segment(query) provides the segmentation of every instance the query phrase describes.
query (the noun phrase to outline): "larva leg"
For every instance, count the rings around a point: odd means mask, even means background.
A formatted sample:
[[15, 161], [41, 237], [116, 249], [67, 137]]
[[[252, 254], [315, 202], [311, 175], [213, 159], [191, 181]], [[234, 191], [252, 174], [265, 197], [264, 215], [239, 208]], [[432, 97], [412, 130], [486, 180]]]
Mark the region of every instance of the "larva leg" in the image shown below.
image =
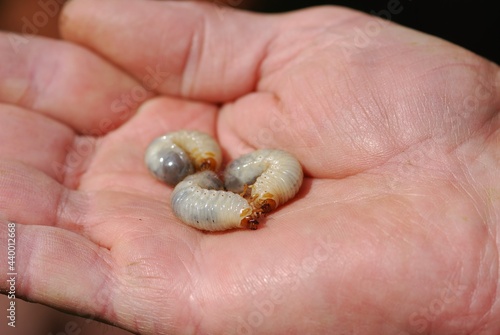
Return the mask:
[[271, 199], [266, 199], [261, 202], [260, 201], [259, 207], [262, 211], [264, 214], [268, 213], [272, 211], [277, 207], [276, 202], [275, 200]]
[[221, 164], [219, 163], [218, 165], [214, 158], [206, 158], [200, 163], [199, 168], [199, 170], [202, 171], [208, 170], [215, 171], [219, 168], [216, 167]]
[[247, 200], [250, 196], [251, 194], [251, 186], [245, 184], [243, 186], [243, 190], [238, 194]]
[[295, 196], [301, 186], [303, 178], [303, 172], [300, 164], [294, 156], [282, 150], [264, 149], [252, 152], [237, 159], [228, 165], [224, 174], [226, 189], [236, 192], [243, 192], [245, 185], [251, 185], [251, 195], [248, 199], [255, 213], [269, 213], [287, 201]]
[[256, 230], [258, 227], [259, 222], [255, 219], [250, 217], [246, 217], [243, 221], [241, 225], [243, 227], [245, 227], [251, 230]]
[[209, 170], [214, 171], [218, 170], [221, 164], [222, 158], [221, 150], [217, 142], [209, 135], [201, 132], [181, 130], [176, 132], [169, 133], [155, 139], [148, 147], [145, 154], [145, 163], [152, 174], [158, 179], [170, 185], [174, 186], [187, 176], [197, 171]]

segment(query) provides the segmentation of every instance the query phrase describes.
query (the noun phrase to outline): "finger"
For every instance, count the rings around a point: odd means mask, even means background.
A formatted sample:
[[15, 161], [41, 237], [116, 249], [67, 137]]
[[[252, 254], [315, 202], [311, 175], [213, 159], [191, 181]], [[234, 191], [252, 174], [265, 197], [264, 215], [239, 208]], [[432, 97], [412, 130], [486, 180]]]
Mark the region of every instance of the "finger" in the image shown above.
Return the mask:
[[[12, 104], [44, 114], [87, 134], [102, 135], [117, 127], [129, 118], [140, 103], [153, 94], [138, 83], [97, 56], [82, 48], [65, 42], [35, 37], [28, 38], [10, 33], [0, 33], [0, 96], [0, 102]], [[24, 39], [24, 44], [16, 44], [16, 39]]]
[[274, 22], [265, 16], [236, 11], [211, 5], [189, 2], [157, 2], [129, 1], [125, 7], [120, 0], [104, 1], [72, 1], [64, 9], [61, 21], [61, 30], [64, 37], [88, 47], [103, 55], [131, 73], [140, 80], [150, 82], [155, 78], [159, 79], [159, 83], [154, 83], [155, 91], [208, 101], [222, 101], [231, 100], [255, 88], [259, 75], [259, 67], [266, 53], [266, 47], [275, 32]]
[[11, 105], [4, 105], [0, 104], [0, 118], [2, 122], [0, 125], [0, 159], [11, 160], [17, 161], [26, 164], [43, 172], [52, 178], [62, 181], [62, 175], [53, 167], [64, 164], [67, 152], [71, 150], [75, 136], [74, 132], [68, 127], [48, 117]]
[[[114, 314], [114, 306], [112, 301], [115, 279], [113, 275], [113, 263], [109, 250], [99, 247], [83, 237], [68, 231], [52, 227], [30, 226], [18, 224], [14, 225], [5, 220], [0, 220], [0, 243], [2, 250], [7, 250], [8, 241], [14, 256], [9, 263], [5, 261], [0, 265], [1, 279], [0, 290], [18, 298], [22, 297], [31, 300], [92, 317], [96, 316], [104, 318]], [[9, 240], [6, 238], [10, 232]]]
[[28, 222], [35, 225], [49, 225], [62, 227], [78, 231], [83, 228], [79, 225], [83, 219], [87, 209], [87, 203], [84, 196], [76, 191], [69, 190], [45, 174], [32, 167], [26, 165], [19, 162], [3, 160], [0, 163], [0, 213], [3, 213], [8, 219], [23, 223]]
[[[123, 237], [124, 242], [116, 245], [110, 250], [100, 247], [81, 236], [65, 230], [49, 227], [16, 224], [14, 228], [15, 240], [15, 264], [12, 272], [6, 259], [0, 266], [0, 291], [9, 294], [13, 286], [16, 297], [21, 297], [92, 318], [103, 319], [138, 333], [157, 333], [159, 329], [167, 329], [171, 332], [188, 327], [194, 327], [192, 320], [186, 320], [186, 316], [191, 314], [184, 308], [179, 308], [180, 304], [185, 306], [186, 292], [192, 290], [190, 280], [192, 275], [190, 271], [192, 258], [189, 246], [194, 241], [185, 241], [178, 237], [160, 240], [158, 233], [150, 232], [150, 237], [142, 234], [134, 239]], [[12, 226], [7, 221], [0, 218], [0, 248], [7, 250], [7, 235]], [[11, 286], [13, 276], [16, 282]]]
[[[272, 82], [262, 83], [268, 92], [256, 92], [222, 107], [217, 128], [232, 130], [221, 134], [221, 141], [228, 140], [223, 135], [238, 137], [239, 145], [230, 149], [231, 156], [236, 157], [253, 149], [273, 147], [287, 150], [295, 154], [309, 175], [320, 178], [341, 178], [385, 166], [395, 158], [407, 164], [406, 153], [415, 150], [419, 154], [434, 155], [433, 159], [442, 160], [442, 150], [449, 152], [468, 140], [471, 135], [487, 130], [492, 119], [498, 112], [500, 104], [499, 84], [500, 72], [498, 66], [451, 45], [437, 45], [436, 49], [442, 55], [428, 54], [428, 49], [419, 39], [424, 38], [433, 39], [399, 27], [393, 27], [384, 32], [390, 34], [379, 36], [382, 44], [401, 48], [416, 58], [398, 57], [391, 63], [382, 62], [375, 67], [353, 64], [343, 55], [341, 46], [327, 51], [315, 50], [316, 46], [312, 46], [304, 61], [297, 65], [296, 71], [275, 72]], [[449, 56], [456, 53], [474, 66], [457, 66]], [[401, 68], [406, 75], [393, 76], [387, 69], [395, 66]], [[374, 53], [366, 49], [360, 56], [368, 63]], [[403, 35], [409, 44], [401, 44], [400, 40], [394, 40], [394, 34]], [[447, 82], [457, 82], [452, 91], [447, 89]], [[415, 63], [415, 59], [422, 58], [429, 61]], [[287, 45], [274, 41], [285, 49]], [[366, 75], [374, 79], [365, 81]], [[450, 66], [454, 71], [445, 71]], [[407, 80], [410, 75], [416, 80]], [[379, 83], [386, 83], [383, 89]], [[443, 43], [437, 40], [433, 43]]]
[[99, 191], [70, 190], [41, 172], [19, 162], [7, 161], [0, 161], [0, 213], [10, 220], [25, 224], [51, 226], [73, 231], [88, 238], [98, 245], [109, 248], [126, 234], [131, 231], [156, 231], [169, 225], [169, 232], [177, 236], [188, 233], [197, 234], [177, 220], [168, 206], [168, 194], [172, 190], [158, 182], [144, 170], [142, 178], [135, 175], [122, 178], [107, 173], [108, 178], [118, 180], [121, 184], [117, 182], [106, 182], [105, 178], [97, 178], [104, 183]]

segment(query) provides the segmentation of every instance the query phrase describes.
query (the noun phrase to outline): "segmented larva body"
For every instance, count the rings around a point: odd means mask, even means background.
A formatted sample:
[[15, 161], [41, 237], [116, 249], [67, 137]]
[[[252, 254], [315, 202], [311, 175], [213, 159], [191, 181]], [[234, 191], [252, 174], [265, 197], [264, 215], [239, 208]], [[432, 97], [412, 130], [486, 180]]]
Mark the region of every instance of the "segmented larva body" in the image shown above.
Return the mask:
[[216, 171], [220, 168], [222, 161], [222, 157], [221, 150], [218, 144], [210, 135], [197, 131], [191, 131], [181, 130], [164, 135], [154, 140], [148, 147], [145, 153], [145, 162], [148, 168], [156, 178], [170, 185], [175, 185], [189, 175], [197, 171], [208, 170]]
[[[224, 174], [225, 186], [227, 190], [238, 193], [245, 193], [254, 212], [254, 216], [260, 212], [264, 213], [268, 213], [289, 200], [295, 196], [301, 186], [303, 179], [303, 173], [301, 165], [295, 157], [289, 153], [281, 150], [271, 149], [261, 149], [250, 153], [235, 160], [227, 166]], [[246, 187], [250, 185], [251, 194], [248, 194]]]
[[218, 143], [209, 135], [196, 131], [181, 130], [161, 136], [153, 141], [146, 150], [145, 161], [148, 168], [156, 178], [170, 185], [176, 185], [171, 196], [171, 206], [175, 215], [186, 224], [198, 229], [208, 231], [218, 231], [236, 228], [245, 228], [256, 229], [258, 224], [257, 219], [262, 215], [270, 212], [295, 196], [303, 182], [303, 172], [300, 164], [294, 156], [282, 150], [268, 149], [258, 150], [243, 156], [229, 164], [224, 174], [225, 184], [220, 180], [215, 172], [221, 168], [222, 156]]
[[223, 184], [214, 172], [210, 171], [203, 171], [189, 176], [176, 185], [171, 196], [171, 206], [175, 215], [183, 222], [197, 229], [208, 231], [218, 231], [236, 228], [245, 228], [256, 229], [257, 221], [252, 218], [253, 211], [248, 201], [238, 194], [223, 190]]

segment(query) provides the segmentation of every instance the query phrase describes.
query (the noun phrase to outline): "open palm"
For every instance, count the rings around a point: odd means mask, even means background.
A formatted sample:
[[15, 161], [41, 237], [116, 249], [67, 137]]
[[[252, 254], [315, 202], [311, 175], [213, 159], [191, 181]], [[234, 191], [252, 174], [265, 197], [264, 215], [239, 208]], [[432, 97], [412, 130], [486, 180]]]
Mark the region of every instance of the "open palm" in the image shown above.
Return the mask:
[[[17, 222], [18, 294], [27, 299], [98, 318], [142, 334], [386, 334], [498, 332], [499, 302], [498, 295], [499, 154], [499, 67], [450, 43], [353, 11], [340, 8], [319, 8], [277, 16], [257, 15], [193, 3], [94, 0], [70, 2], [60, 23], [64, 37], [83, 46], [37, 38], [13, 47], [10, 35], [0, 35], [0, 114], [0, 200], [2, 239], [4, 245], [8, 220]], [[261, 229], [206, 234], [186, 226], [173, 216], [168, 203], [171, 189], [152, 178], [143, 163], [144, 150], [154, 137], [179, 129], [197, 129], [214, 135], [222, 145], [226, 162], [252, 150], [267, 147], [284, 149], [293, 153], [303, 165], [306, 177], [297, 197], [267, 217]], [[8, 271], [2, 261], [2, 280]]]

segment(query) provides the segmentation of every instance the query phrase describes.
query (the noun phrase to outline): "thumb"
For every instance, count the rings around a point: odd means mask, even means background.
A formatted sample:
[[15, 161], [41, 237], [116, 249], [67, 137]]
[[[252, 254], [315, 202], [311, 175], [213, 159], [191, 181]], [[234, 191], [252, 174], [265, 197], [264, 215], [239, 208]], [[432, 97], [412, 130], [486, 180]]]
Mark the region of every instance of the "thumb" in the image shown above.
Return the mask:
[[219, 102], [231, 100], [251, 91], [256, 87], [259, 75], [259, 66], [266, 53], [266, 46], [272, 38], [276, 20], [271, 20], [269, 16], [250, 13], [204, 3], [168, 1], [146, 1], [132, 0], [124, 2], [120, 0], [75, 0], [68, 3], [62, 14], [60, 25], [61, 33], [64, 38], [78, 43], [102, 55], [140, 80], [145, 88], [160, 93], [213, 102]]

